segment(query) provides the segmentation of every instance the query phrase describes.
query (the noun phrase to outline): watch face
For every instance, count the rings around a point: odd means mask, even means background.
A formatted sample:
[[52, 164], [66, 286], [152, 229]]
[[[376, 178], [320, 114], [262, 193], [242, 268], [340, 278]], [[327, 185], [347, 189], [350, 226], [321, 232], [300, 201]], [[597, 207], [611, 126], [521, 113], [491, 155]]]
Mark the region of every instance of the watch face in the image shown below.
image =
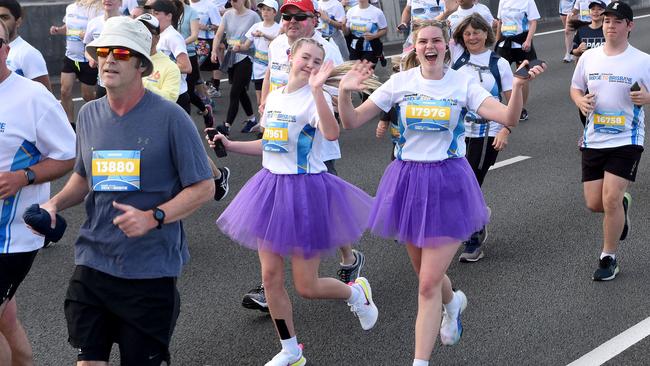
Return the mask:
[[156, 209], [154, 212], [154, 216], [156, 220], [163, 220], [165, 215], [163, 211], [159, 209]]

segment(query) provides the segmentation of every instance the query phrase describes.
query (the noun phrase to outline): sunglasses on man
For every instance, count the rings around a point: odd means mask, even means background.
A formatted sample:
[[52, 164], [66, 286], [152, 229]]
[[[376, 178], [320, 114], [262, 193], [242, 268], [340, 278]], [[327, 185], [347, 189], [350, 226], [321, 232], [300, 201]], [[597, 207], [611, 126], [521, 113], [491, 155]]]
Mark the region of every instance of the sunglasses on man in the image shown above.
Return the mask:
[[313, 18], [313, 14], [303, 13], [296, 13], [294, 14], [282, 13], [282, 19], [285, 21], [291, 21], [291, 19], [294, 19], [299, 22], [305, 20], [309, 18]]
[[131, 57], [135, 56], [134, 52], [128, 49], [117, 47], [96, 47], [96, 53], [98, 57], [106, 58], [112, 52], [114, 60], [125, 61], [129, 61]]

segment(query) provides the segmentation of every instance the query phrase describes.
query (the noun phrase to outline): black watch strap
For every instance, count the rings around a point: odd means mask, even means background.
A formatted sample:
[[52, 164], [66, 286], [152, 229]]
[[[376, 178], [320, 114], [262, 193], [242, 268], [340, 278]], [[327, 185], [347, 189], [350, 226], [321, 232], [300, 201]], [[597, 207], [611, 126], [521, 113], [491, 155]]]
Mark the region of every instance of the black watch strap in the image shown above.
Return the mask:
[[165, 219], [165, 212], [161, 209], [157, 207], [155, 209], [154, 207], [153, 213], [154, 219], [158, 222], [157, 229], [161, 229]]
[[28, 181], [27, 185], [31, 185], [34, 184], [36, 177], [34, 171], [29, 168], [24, 168], [24, 173]]

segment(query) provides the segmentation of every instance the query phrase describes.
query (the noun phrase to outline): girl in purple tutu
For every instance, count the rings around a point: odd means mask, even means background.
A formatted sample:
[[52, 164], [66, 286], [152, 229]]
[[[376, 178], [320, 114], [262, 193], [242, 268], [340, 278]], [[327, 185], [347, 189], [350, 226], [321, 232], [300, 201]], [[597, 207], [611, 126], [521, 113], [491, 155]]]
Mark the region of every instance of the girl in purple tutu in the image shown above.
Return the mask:
[[319, 278], [318, 271], [321, 256], [358, 240], [366, 229], [373, 198], [358, 188], [327, 172], [327, 168], [320, 157], [324, 139], [335, 140], [339, 137], [339, 128], [332, 111], [331, 97], [323, 92], [323, 85], [333, 69], [331, 61], [321, 66], [324, 56], [324, 48], [313, 39], [302, 38], [294, 43], [290, 52], [291, 66], [287, 85], [269, 94], [261, 124], [265, 128], [262, 140], [241, 142], [231, 141], [219, 133], [210, 143], [214, 148], [214, 141], [221, 140], [226, 150], [249, 155], [262, 155], [263, 169], [250, 179], [218, 219], [217, 224], [221, 231], [242, 245], [257, 250], [261, 264], [263, 282], [271, 315], [282, 343], [282, 350], [266, 366], [304, 365], [305, 359], [295, 336], [291, 303], [284, 285], [284, 257], [291, 257], [295, 289], [302, 297], [309, 298], [346, 300], [365, 330], [372, 329], [379, 314], [373, 302], [369, 282], [362, 277], [347, 285], [334, 278]]
[[344, 128], [350, 129], [359, 127], [383, 111], [387, 112], [395, 105], [399, 118], [399, 136], [395, 149], [396, 159], [387, 168], [380, 182], [369, 222], [371, 231], [380, 236], [393, 239], [405, 245], [419, 279], [418, 311], [415, 328], [415, 355], [413, 365], [428, 365], [439, 329], [443, 345], [452, 345], [458, 342], [462, 333], [460, 315], [468, 301], [462, 291], [453, 291], [451, 283], [445, 273], [461, 242], [488, 222], [488, 215], [481, 191], [472, 170], [465, 157], [463, 109], [475, 110], [481, 117], [510, 126], [516, 125], [522, 108], [522, 88], [528, 81], [543, 71], [543, 67], [535, 66], [527, 75], [513, 83], [512, 94], [508, 106], [503, 105], [479, 84], [472, 76], [452, 70], [449, 66], [449, 33], [445, 22], [424, 21], [414, 24], [413, 38], [416, 46], [407, 57], [402, 72], [395, 74], [356, 109], [352, 105], [351, 92], [363, 90], [362, 82], [372, 75], [371, 65], [365, 62], [359, 63], [341, 79], [339, 86], [339, 112]]

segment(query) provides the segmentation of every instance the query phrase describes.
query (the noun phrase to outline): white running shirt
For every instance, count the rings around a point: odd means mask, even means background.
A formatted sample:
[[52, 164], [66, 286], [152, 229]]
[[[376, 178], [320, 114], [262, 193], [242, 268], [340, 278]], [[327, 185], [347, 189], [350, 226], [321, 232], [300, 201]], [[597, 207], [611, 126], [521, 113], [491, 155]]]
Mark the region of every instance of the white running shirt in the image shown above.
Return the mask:
[[[171, 26], [169, 26], [162, 32], [161, 32], [159, 41], [156, 47], [157, 51], [167, 55], [172, 61], [176, 62], [177, 57], [182, 54], [188, 54], [185, 42], [185, 40], [182, 35]], [[181, 73], [181, 82], [179, 95], [185, 93], [188, 89], [186, 78], [186, 74]]]
[[6, 62], [9, 69], [22, 76], [29, 79], [33, 79], [48, 74], [46, 63], [41, 53], [35, 48], [19, 36], [9, 44], [10, 48]]
[[[499, 3], [497, 17], [501, 22], [501, 34], [504, 36], [514, 36], [528, 31], [528, 21], [537, 20], [541, 18], [539, 11], [534, 0], [501, 0]], [[512, 49], [521, 48], [521, 44], [512, 41]], [[498, 46], [502, 46], [504, 42], [502, 41]]]

